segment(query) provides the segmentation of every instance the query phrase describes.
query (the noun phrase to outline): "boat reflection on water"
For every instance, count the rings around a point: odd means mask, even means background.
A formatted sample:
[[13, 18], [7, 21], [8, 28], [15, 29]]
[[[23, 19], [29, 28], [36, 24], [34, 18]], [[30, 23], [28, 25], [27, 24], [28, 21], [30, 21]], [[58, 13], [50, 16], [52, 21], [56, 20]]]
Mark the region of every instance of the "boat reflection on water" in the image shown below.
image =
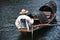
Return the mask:
[[32, 33], [25, 33], [23, 34], [22, 32], [18, 39], [19, 40], [33, 40]]

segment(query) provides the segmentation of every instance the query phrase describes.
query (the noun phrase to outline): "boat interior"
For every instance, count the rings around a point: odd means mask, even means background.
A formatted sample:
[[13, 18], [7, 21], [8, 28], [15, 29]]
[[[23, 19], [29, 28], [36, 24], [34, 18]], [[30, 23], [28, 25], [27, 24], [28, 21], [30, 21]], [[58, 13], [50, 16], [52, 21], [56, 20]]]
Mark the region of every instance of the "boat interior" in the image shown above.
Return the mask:
[[52, 19], [51, 18], [53, 14], [52, 9], [50, 7], [46, 6], [43, 6], [38, 10], [41, 11], [45, 14], [48, 19]]
[[[39, 11], [43, 12], [48, 20], [49, 22], [52, 17], [53, 17], [54, 13], [53, 13], [51, 8], [47, 6], [43, 6], [41, 7], [40, 7]], [[39, 21], [39, 19], [38, 18], [34, 18], [35, 20], [34, 26], [35, 25], [40, 24]]]

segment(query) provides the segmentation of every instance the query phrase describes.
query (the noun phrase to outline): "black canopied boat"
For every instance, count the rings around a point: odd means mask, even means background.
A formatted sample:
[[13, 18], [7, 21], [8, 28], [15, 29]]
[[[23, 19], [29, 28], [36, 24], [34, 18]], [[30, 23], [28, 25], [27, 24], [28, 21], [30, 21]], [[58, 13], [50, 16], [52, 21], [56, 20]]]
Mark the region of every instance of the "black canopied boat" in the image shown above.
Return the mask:
[[[35, 15], [33, 19], [34, 19], [34, 23], [30, 29], [29, 30], [25, 29], [22, 29], [22, 28], [19, 30], [17, 31], [24, 32], [31, 32], [41, 28], [45, 26], [41, 25], [42, 24], [49, 24], [53, 21], [56, 16], [57, 6], [55, 2], [53, 1], [49, 1], [49, 2], [40, 7], [38, 12], [37, 15]], [[40, 26], [39, 27], [39, 25], [40, 25]]]

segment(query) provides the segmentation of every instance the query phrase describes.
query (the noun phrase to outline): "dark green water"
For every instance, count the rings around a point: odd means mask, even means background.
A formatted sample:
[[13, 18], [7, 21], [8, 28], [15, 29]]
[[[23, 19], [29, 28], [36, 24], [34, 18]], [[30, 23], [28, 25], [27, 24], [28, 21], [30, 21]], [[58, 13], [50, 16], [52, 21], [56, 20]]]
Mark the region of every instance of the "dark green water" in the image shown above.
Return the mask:
[[[0, 40], [32, 40], [31, 34], [29, 33], [27, 35], [22, 35], [21, 33], [16, 31], [17, 28], [16, 28], [16, 26], [15, 26], [15, 20], [16, 20], [16, 18], [19, 16], [19, 13], [22, 8], [24, 8], [26, 9], [32, 13], [34, 14], [37, 13], [36, 11], [38, 11], [39, 8], [40, 8], [40, 6], [42, 6], [45, 3], [48, 2], [49, 0], [18, 0], [18, 2], [16, 3], [14, 2], [11, 3], [11, 2], [9, 2], [8, 0], [5, 1], [0, 1]], [[60, 40], [60, 27], [58, 26], [57, 27], [53, 27], [50, 29], [45, 28], [44, 30], [41, 31], [36, 31], [36, 32], [35, 31], [33, 36], [33, 40]], [[57, 23], [59, 23], [60, 19], [59, 17], [60, 17], [60, 8], [59, 7], [60, 7], [60, 4], [59, 4], [60, 0], [54, 0], [57, 3], [57, 6], [58, 6], [58, 11], [57, 12], [56, 18], [58, 22]], [[44, 30], [45, 30], [45, 31]], [[43, 32], [44, 31], [44, 32]]]

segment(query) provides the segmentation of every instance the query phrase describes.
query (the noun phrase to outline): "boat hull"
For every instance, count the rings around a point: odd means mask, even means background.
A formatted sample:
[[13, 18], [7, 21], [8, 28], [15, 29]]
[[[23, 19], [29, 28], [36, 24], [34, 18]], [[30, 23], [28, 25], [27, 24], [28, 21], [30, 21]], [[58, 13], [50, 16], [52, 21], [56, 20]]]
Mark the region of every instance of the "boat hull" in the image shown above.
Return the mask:
[[[38, 12], [37, 15], [35, 15], [33, 19], [34, 19], [35, 22], [32, 26], [30, 30], [25, 30], [21, 29], [23, 30], [18, 30], [19, 32], [23, 32], [27, 33], [28, 32], [32, 32], [36, 30], [40, 29], [44, 27], [47, 27], [45, 26], [40, 26], [34, 27], [35, 25], [44, 24], [53, 24], [54, 22], [53, 21], [55, 20], [56, 16], [57, 7], [55, 2], [53, 1], [49, 1], [49, 2], [40, 7]], [[51, 12], [50, 16], [49, 14], [50, 18], [47, 18], [47, 15], [44, 14], [46, 13], [50, 14], [48, 13]]]

